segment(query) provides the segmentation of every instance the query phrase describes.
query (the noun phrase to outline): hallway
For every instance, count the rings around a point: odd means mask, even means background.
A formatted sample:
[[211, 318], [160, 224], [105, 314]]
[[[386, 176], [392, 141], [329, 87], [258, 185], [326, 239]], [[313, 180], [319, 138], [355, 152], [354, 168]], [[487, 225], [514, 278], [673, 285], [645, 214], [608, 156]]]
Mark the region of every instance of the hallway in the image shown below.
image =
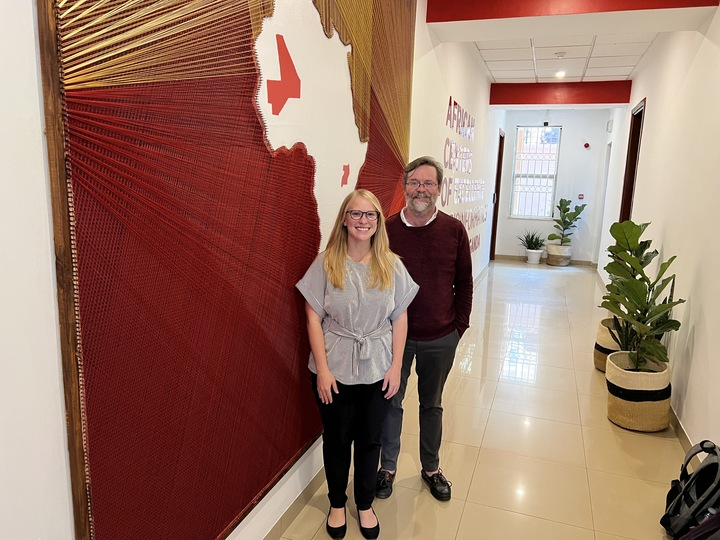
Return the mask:
[[[595, 270], [586, 266], [553, 267], [505, 260], [492, 262], [486, 272], [477, 280], [471, 326], [462, 340], [444, 394], [444, 429], [441, 465], [447, 478], [453, 482], [451, 502], [436, 502], [419, 477], [417, 397], [414, 378], [410, 379], [405, 404], [402, 451], [392, 497], [374, 502], [381, 524], [381, 539], [498, 540], [529, 538], [536, 540], [577, 540], [666, 539], [659, 522], [670, 481], [677, 476], [685, 453], [672, 430], [653, 434], [634, 433], [615, 426], [606, 419], [606, 394], [604, 374], [594, 369], [592, 354], [596, 328], [604, 312], [598, 307], [604, 290]], [[324, 483], [281, 537], [288, 540], [326, 539], [324, 521], [329, 507]], [[360, 539], [350, 485], [348, 492], [348, 540]]]

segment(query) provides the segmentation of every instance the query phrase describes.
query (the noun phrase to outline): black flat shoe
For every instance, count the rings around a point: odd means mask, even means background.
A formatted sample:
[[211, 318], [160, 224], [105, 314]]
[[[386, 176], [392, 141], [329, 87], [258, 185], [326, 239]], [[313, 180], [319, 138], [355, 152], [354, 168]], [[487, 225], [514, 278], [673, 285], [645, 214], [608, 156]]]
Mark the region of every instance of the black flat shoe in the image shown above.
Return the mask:
[[[345, 524], [341, 526], [337, 527], [331, 527], [328, 522], [329, 517], [331, 509], [328, 513], [328, 519], [326, 519], [326, 530], [328, 534], [332, 539], [336, 540], [340, 540], [344, 538], [346, 534], [347, 530], [347, 520], [345, 520]], [[345, 508], [343, 508], [343, 509], [345, 513]]]
[[360, 521], [359, 508], [358, 511], [358, 523], [360, 531], [363, 537], [367, 540], [374, 540], [378, 538], [380, 531], [380, 526], [379, 521], [375, 512], [373, 508], [370, 508], [375, 516], [377, 523], [374, 527], [367, 528], [362, 526]]

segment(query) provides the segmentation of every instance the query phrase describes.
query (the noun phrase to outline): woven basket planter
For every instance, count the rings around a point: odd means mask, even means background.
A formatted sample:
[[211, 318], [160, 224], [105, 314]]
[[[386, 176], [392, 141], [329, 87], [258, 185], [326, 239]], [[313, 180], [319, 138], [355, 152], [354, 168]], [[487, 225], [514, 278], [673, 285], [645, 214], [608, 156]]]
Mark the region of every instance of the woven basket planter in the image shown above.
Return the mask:
[[648, 432], [660, 431], [667, 428], [670, 422], [670, 397], [671, 393], [670, 376], [667, 366], [650, 363], [647, 367], [650, 371], [633, 371], [627, 352], [619, 351], [610, 354], [607, 359], [606, 368], [606, 377], [608, 392], [608, 419], [615, 424], [624, 428], [637, 431]]
[[546, 244], [547, 257], [546, 261], [548, 265], [557, 266], [567, 266], [571, 263], [572, 250], [572, 246], [570, 245]]
[[619, 346], [612, 338], [609, 331], [613, 324], [613, 318], [606, 318], [599, 322], [593, 354], [594, 367], [602, 372], [606, 372], [606, 363], [608, 355], [619, 350]]

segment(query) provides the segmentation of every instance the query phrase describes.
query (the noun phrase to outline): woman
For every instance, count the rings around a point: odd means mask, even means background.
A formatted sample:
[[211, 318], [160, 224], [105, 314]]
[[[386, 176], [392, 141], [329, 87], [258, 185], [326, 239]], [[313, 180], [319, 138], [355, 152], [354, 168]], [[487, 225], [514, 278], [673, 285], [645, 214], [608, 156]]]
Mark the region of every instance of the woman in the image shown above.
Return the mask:
[[368, 190], [356, 190], [347, 196], [341, 206], [325, 251], [319, 254], [297, 286], [304, 297], [311, 354], [309, 362], [314, 389], [323, 424], [323, 454], [330, 504], [326, 527], [331, 538], [340, 539], [346, 535], [346, 494], [351, 458], [351, 446], [354, 441], [354, 492], [360, 530], [365, 539], [378, 538], [380, 526], [373, 508], [376, 470], [379, 458], [381, 428], [392, 398], [399, 389], [403, 350], [407, 332], [407, 308], [419, 289], [397, 256], [391, 252], [379, 200]]

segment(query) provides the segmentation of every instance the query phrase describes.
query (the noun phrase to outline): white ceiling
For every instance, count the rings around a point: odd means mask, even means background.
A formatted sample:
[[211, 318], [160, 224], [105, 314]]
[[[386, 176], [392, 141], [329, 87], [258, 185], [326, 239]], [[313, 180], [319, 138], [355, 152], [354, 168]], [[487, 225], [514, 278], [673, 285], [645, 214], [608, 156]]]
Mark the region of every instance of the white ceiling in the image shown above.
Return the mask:
[[[630, 79], [634, 69], [657, 35], [657, 33], [637, 34], [589, 35], [561, 37], [522, 38], [503, 40], [475, 41], [493, 82], [503, 83], [536, 82], [576, 82], [622, 80]], [[565, 71], [565, 78], [556, 78], [556, 72]]]
[[684, 31], [703, 32], [719, 7], [642, 10], [499, 19], [453, 21], [428, 24], [435, 42], [474, 42], [494, 82], [502, 83], [539, 82], [558, 82], [554, 74], [562, 68], [565, 72], [564, 82], [619, 80], [632, 79], [636, 67], [655, 39], [663, 32]]

